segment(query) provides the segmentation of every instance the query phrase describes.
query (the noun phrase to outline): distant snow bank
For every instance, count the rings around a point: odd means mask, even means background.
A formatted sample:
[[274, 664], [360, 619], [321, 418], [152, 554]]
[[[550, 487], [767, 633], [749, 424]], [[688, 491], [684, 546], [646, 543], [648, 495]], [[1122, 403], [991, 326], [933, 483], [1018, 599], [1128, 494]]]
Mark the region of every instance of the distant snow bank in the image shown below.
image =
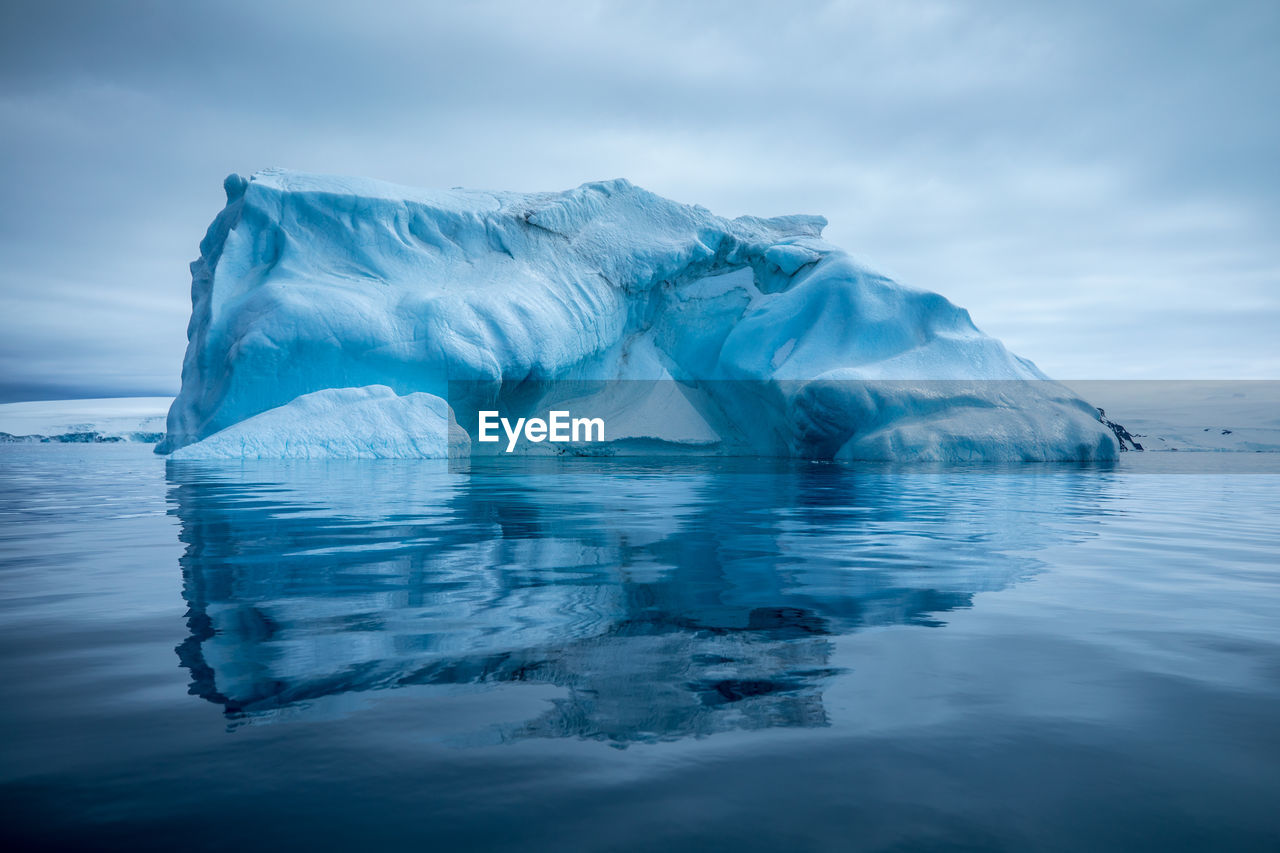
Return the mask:
[[173, 397], [122, 397], [86, 399], [37, 401], [0, 404], [0, 441], [48, 441], [85, 443], [131, 441], [155, 443], [163, 438], [167, 413], [173, 401]]
[[1280, 452], [1280, 380], [1096, 380], [1092, 381], [1064, 381], [1065, 385], [1106, 411], [1108, 417], [1124, 425], [1146, 451], [1191, 451]]

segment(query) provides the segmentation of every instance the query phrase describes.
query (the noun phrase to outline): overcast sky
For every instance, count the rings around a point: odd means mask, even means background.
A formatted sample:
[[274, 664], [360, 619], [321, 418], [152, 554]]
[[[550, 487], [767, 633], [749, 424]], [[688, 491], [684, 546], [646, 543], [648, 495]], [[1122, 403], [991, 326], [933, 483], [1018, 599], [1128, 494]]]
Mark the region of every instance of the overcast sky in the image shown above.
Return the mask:
[[1059, 378], [1280, 378], [1280, 6], [1279, 2], [915, 3], [586, 2], [341, 4], [319, 2], [71, 3], [5, 1], [0, 15], [0, 400], [177, 392], [189, 308], [189, 261], [223, 200], [222, 177], [270, 166], [375, 177], [417, 186], [550, 191], [615, 176], [724, 215], [822, 213], [831, 221], [826, 236], [875, 269], [967, 306], [978, 325]]

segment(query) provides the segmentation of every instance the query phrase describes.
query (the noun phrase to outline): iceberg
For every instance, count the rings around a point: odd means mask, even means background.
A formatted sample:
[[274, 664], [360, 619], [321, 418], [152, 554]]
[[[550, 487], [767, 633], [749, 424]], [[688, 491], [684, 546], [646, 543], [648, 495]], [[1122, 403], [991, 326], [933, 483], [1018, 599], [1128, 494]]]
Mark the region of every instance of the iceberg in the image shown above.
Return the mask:
[[214, 220], [191, 267], [193, 307], [181, 385], [157, 451], [187, 458], [374, 457], [500, 453], [500, 446], [475, 442], [476, 415], [482, 408], [527, 418], [559, 405], [612, 423], [601, 445], [521, 443], [518, 453], [620, 454], [665, 452], [830, 459], [970, 461], [1111, 459], [1119, 447], [1095, 408], [975, 327], [966, 311], [937, 294], [904, 286], [864, 267], [820, 237], [827, 220], [818, 216], [722, 218], [699, 206], [676, 203], [622, 180], [591, 183], [560, 193], [425, 191], [369, 180], [267, 170], [225, 179], [227, 204]]

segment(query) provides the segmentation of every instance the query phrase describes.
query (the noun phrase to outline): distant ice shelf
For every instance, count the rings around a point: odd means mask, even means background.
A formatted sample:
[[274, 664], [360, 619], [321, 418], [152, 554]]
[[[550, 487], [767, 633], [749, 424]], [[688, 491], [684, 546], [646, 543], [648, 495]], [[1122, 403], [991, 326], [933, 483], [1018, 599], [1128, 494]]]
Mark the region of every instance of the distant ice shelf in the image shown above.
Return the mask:
[[1071, 381], [1065, 384], [1121, 421], [1145, 451], [1280, 452], [1280, 380], [1096, 380], [1092, 381]]
[[22, 402], [0, 404], [0, 442], [114, 443], [127, 441], [155, 443], [164, 438], [166, 414], [173, 402], [173, 397], [126, 397]]

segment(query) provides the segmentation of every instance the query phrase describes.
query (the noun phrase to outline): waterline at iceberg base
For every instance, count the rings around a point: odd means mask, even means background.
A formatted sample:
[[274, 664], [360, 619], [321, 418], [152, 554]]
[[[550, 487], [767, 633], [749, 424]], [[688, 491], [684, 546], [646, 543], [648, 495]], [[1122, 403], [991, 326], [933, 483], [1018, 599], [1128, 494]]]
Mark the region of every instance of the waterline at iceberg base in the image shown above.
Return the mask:
[[623, 428], [605, 435], [612, 454], [655, 453], [942, 462], [1105, 460], [1120, 448], [1095, 408], [975, 327], [966, 312], [939, 295], [906, 287], [864, 268], [820, 236], [826, 220], [815, 216], [726, 218], [654, 195], [623, 180], [588, 184], [563, 193], [423, 191], [373, 181], [272, 170], [226, 180], [227, 205], [212, 223], [192, 270], [193, 307], [182, 384], [158, 450], [182, 458], [454, 457], [480, 451], [471, 423], [482, 408], [526, 419], [573, 400], [584, 417], [610, 417]]

